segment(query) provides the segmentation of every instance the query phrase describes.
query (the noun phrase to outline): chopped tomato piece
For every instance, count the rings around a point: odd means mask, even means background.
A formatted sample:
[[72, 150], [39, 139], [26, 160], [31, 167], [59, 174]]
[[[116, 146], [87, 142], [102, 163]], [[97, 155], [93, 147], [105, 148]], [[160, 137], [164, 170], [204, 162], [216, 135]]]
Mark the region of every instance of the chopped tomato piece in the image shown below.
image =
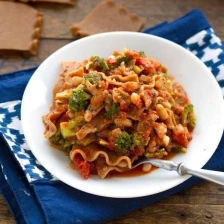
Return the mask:
[[124, 111], [126, 111], [128, 107], [128, 103], [127, 105], [126, 101], [122, 100], [120, 102], [119, 110]]
[[130, 57], [132, 57], [136, 59], [139, 58], [139, 53], [134, 51], [126, 51], [125, 54], [125, 56]]
[[135, 151], [131, 151], [131, 155], [134, 157], [138, 157], [143, 155], [145, 151], [145, 149], [143, 148], [138, 147], [133, 150]]
[[68, 109], [68, 104], [56, 104], [55, 107], [55, 111], [60, 112], [62, 113], [67, 111]]
[[155, 73], [156, 71], [154, 66], [148, 58], [142, 58], [140, 57], [136, 59], [136, 65], [138, 66], [142, 66], [143, 70], [144, 68], [143, 73], [147, 74], [151, 73]]
[[151, 58], [150, 60], [151, 62], [154, 66], [156, 70], [157, 71], [161, 70], [161, 66], [160, 62], [155, 59]]
[[115, 144], [115, 143], [114, 139], [110, 138], [109, 141], [109, 148], [110, 150], [114, 150]]
[[188, 138], [186, 133], [184, 132], [176, 132], [178, 133], [173, 133], [173, 140], [179, 144], [184, 147], [187, 147], [188, 145]]
[[88, 74], [87, 73], [89, 72], [88, 69], [87, 70], [84, 66], [84, 73]]
[[76, 170], [82, 175], [84, 179], [88, 179], [88, 178], [90, 174], [90, 165], [87, 161], [86, 162], [80, 154], [76, 154], [74, 158], [74, 165]]
[[112, 65], [116, 64], [117, 62], [115, 58], [110, 58], [108, 59], [107, 60], [107, 64]]

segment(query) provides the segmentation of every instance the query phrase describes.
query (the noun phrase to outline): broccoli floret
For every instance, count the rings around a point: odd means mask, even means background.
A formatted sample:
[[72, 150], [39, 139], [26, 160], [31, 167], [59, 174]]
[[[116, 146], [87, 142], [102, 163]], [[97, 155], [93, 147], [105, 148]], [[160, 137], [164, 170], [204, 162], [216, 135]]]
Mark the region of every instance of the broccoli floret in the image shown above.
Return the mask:
[[155, 156], [159, 156], [164, 155], [162, 154], [166, 151], [165, 150], [164, 148], [160, 148], [162, 149], [158, 149], [155, 153]]
[[50, 139], [51, 142], [56, 145], [60, 145], [60, 148], [59, 149], [63, 151], [67, 151], [66, 152], [70, 151], [71, 147], [71, 144], [65, 139], [63, 137], [61, 133], [61, 131], [60, 126], [57, 130], [57, 131]]
[[171, 152], [176, 153], [182, 152], [186, 152], [186, 148], [181, 146], [175, 146], [171, 147]]
[[131, 136], [125, 131], [124, 131], [116, 138], [115, 145], [115, 152], [119, 155], [129, 155], [131, 146], [132, 144]]
[[60, 128], [58, 128], [55, 134], [51, 137], [50, 136], [50, 141], [54, 144], [59, 144], [62, 137], [61, 135], [61, 131]]
[[99, 56], [95, 56], [94, 58], [94, 62], [98, 62], [97, 63], [101, 69], [105, 70], [109, 70], [109, 67], [104, 58], [100, 58]]
[[142, 57], [146, 57], [144, 51], [139, 51], [139, 56]]
[[84, 116], [78, 115], [76, 115], [74, 120], [75, 124], [75, 128], [77, 126], [82, 126], [86, 123], [85, 122]]
[[60, 150], [65, 152], [69, 152], [70, 151], [72, 146], [67, 140], [62, 138], [60, 142]]
[[115, 66], [116, 67], [120, 66], [120, 65], [122, 62], [127, 63], [133, 59], [132, 57], [125, 56], [121, 56], [117, 58], [117, 62]]
[[108, 106], [107, 105], [108, 109], [106, 112], [106, 116], [108, 119], [112, 119], [118, 115], [118, 105], [120, 104], [116, 103], [112, 103], [114, 104]]
[[144, 152], [144, 156], [147, 158], [153, 158], [154, 157], [154, 153], [150, 153], [146, 152], [145, 154]]
[[89, 81], [91, 84], [95, 84], [99, 82], [101, 80], [101, 76], [97, 74], [87, 73], [89, 74], [85, 74], [84, 77], [84, 79]]
[[186, 126], [190, 126], [188, 127], [194, 128], [195, 126], [196, 118], [194, 114], [194, 109], [192, 104], [189, 104], [185, 106], [183, 111], [182, 114], [181, 120], [183, 125]]
[[70, 98], [69, 99], [69, 108], [74, 111], [78, 112], [79, 111], [85, 110], [86, 109], [88, 105], [88, 101], [86, 100], [90, 99], [90, 95], [85, 92], [84, 90], [80, 89], [74, 91], [73, 92]]
[[134, 145], [137, 146], [141, 147], [145, 145], [145, 142], [143, 136], [142, 138], [142, 134], [138, 133], [134, 133], [132, 136], [132, 140]]

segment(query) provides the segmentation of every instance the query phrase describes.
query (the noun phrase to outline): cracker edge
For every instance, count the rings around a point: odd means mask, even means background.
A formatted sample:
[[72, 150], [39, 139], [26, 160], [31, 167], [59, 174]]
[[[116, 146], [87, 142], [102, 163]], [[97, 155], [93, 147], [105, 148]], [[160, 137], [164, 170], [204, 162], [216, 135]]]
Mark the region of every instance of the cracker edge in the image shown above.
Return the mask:
[[34, 32], [32, 34], [32, 40], [30, 44], [29, 43], [28, 51], [29, 51], [31, 55], [36, 55], [37, 53], [39, 42], [40, 35], [41, 31], [41, 29], [43, 22], [43, 13], [37, 12], [36, 15], [36, 20], [34, 24]]
[[70, 26], [69, 29], [73, 36], [77, 38], [79, 38], [88, 36], [90, 35], [81, 31], [80, 33], [80, 28], [76, 27], [91, 15], [89, 14], [92, 14], [103, 2], [108, 4], [117, 8], [117, 9], [120, 13], [124, 13], [124, 14], [128, 13], [131, 20], [136, 19], [136, 17], [143, 22], [139, 30], [143, 27], [146, 20], [146, 19], [139, 16], [137, 14], [128, 12], [128, 10], [122, 5], [118, 5], [113, 1], [115, 0], [106, 0], [101, 2], [83, 19], [83, 20], [78, 23], [76, 23]]
[[41, 3], [39, 2], [48, 3], [54, 3], [63, 4], [70, 5], [74, 6], [76, 4], [76, 0], [67, 0], [67, 2], [62, 2], [59, 0], [50, 1], [44, 0], [18, 0], [19, 2], [26, 3], [32, 3], [30, 2], [37, 3]]

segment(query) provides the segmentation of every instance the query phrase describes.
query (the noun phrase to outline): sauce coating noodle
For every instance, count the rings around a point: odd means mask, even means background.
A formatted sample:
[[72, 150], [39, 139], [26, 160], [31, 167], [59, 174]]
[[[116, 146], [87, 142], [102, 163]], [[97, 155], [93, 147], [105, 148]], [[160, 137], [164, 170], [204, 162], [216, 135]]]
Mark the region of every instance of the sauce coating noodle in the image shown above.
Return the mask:
[[[181, 152], [186, 152], [189, 143], [192, 138], [192, 132], [195, 126], [195, 118], [193, 105], [190, 103], [186, 93], [183, 88], [173, 77], [169, 76], [167, 68], [154, 58], [146, 57], [143, 52], [132, 51], [124, 48], [121, 52], [116, 51], [109, 57], [105, 59], [98, 56], [93, 56], [81, 62], [62, 62], [62, 71], [59, 75], [53, 90], [53, 101], [49, 113], [43, 116], [43, 121], [45, 125], [44, 135], [49, 141], [52, 146], [68, 153], [75, 169], [86, 179], [92, 174], [97, 174], [103, 179], [111, 173], [118, 172], [123, 173], [129, 169], [134, 161], [143, 156], [150, 158], [165, 158], [171, 154], [175, 154]], [[142, 171], [146, 173], [150, 172], [151, 167], [144, 167]]]

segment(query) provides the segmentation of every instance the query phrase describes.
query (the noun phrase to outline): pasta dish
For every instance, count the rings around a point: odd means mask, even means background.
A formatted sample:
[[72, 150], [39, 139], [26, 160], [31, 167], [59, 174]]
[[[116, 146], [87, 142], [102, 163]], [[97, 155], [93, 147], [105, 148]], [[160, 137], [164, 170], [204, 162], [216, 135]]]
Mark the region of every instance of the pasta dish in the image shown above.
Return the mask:
[[[195, 126], [195, 118], [193, 105], [190, 103], [186, 93], [182, 86], [172, 77], [168, 75], [167, 68], [154, 58], [149, 58], [142, 52], [133, 51], [128, 49], [124, 49], [120, 52], [114, 51], [112, 55], [106, 59], [98, 56], [93, 56], [81, 62], [74, 61], [61, 63], [62, 71], [59, 75], [54, 86], [53, 93], [53, 101], [49, 113], [43, 116], [43, 122], [45, 126], [44, 135], [52, 146], [68, 153], [74, 169], [80, 173], [85, 180], [92, 174], [97, 174], [100, 178], [104, 178], [114, 172], [124, 172], [131, 168], [133, 162], [141, 157], [156, 158], [162, 158], [172, 153], [186, 152], [189, 142], [192, 138], [192, 132]], [[151, 169], [151, 165], [142, 165], [143, 172], [147, 172]]]

